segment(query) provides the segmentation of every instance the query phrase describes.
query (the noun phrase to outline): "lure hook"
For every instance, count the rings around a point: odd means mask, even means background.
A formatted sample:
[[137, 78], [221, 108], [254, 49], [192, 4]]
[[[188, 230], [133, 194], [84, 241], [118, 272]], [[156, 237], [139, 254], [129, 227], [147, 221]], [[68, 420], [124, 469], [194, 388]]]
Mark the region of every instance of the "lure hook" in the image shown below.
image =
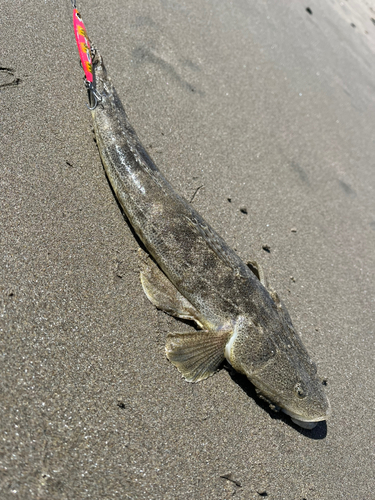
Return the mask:
[[95, 109], [96, 109], [97, 105], [102, 101], [102, 97], [100, 93], [96, 90], [92, 83], [86, 80], [85, 84], [87, 89], [89, 93], [89, 96], [90, 104], [92, 104], [92, 99], [94, 99], [93, 107], [88, 104], [86, 104], [89, 110], [91, 111]]

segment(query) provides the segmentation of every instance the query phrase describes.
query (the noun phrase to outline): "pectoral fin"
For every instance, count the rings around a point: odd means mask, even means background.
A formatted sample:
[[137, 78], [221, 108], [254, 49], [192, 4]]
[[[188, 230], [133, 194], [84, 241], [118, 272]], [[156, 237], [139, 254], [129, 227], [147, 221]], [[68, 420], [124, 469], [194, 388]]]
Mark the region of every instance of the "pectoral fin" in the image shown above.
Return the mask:
[[149, 300], [159, 309], [173, 316], [184, 319], [195, 321], [200, 327], [202, 327], [197, 310], [191, 304], [177, 289], [170, 281], [153, 260], [143, 250], [139, 249], [139, 256], [141, 271], [140, 273], [142, 286], [145, 293]]
[[259, 280], [266, 289], [268, 289], [268, 282], [263, 270], [259, 263], [255, 261], [248, 261], [247, 264], [248, 267]]
[[218, 332], [206, 330], [200, 330], [195, 332], [170, 334], [167, 336], [166, 349], [166, 356], [179, 371], [188, 382], [197, 382], [205, 379], [214, 374], [224, 359], [225, 346], [229, 338], [231, 332], [222, 330]]

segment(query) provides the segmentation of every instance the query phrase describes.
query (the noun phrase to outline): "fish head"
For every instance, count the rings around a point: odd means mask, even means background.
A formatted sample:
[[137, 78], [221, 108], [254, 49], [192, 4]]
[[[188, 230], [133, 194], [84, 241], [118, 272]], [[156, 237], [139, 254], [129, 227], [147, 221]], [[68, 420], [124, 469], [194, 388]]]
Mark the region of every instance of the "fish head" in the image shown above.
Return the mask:
[[[305, 348], [295, 331], [289, 325], [279, 321], [276, 325], [257, 325], [248, 318], [240, 317], [235, 324], [234, 332], [226, 347], [226, 356], [228, 360], [235, 369], [246, 376], [254, 385], [260, 397], [270, 403], [271, 407], [280, 409], [292, 418], [292, 421], [301, 427], [311, 429], [320, 421], [326, 420], [330, 414], [330, 405], [323, 388], [323, 382], [318, 378], [316, 365], [311, 361]], [[268, 335], [264, 332], [271, 328], [274, 334]]]

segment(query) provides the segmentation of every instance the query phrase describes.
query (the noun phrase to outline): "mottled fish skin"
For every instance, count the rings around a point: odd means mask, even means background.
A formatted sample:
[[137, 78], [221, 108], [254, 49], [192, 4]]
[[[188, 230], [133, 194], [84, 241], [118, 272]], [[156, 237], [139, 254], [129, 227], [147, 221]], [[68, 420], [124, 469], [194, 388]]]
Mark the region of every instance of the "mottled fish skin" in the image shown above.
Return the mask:
[[101, 57], [96, 50], [94, 57], [94, 71], [97, 89], [102, 96], [101, 102], [92, 113], [97, 144], [106, 172], [117, 198], [135, 231], [158, 267], [146, 259], [142, 282], [145, 292], [155, 305], [175, 316], [193, 318], [202, 330], [192, 334], [176, 335], [167, 342], [167, 355], [189, 381], [196, 381], [205, 378], [214, 372], [225, 356], [235, 369], [246, 375], [268, 401], [284, 410], [301, 426], [312, 427], [311, 423], [327, 419], [330, 408], [315, 367], [294, 328], [285, 308], [275, 293], [264, 286], [257, 275], [256, 264], [250, 269], [184, 198], [178, 195], [156, 166], [142, 145], [131, 125], [105, 68]]

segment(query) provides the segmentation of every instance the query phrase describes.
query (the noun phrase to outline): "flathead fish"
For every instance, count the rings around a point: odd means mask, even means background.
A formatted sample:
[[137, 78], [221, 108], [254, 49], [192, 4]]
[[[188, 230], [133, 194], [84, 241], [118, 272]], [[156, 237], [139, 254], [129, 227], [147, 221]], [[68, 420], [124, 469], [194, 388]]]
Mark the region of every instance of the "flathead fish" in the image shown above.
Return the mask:
[[255, 261], [246, 265], [190, 204], [176, 192], [158, 169], [138, 138], [128, 119], [99, 53], [94, 50], [93, 67], [96, 89], [102, 98], [92, 113], [97, 144], [106, 173], [121, 206], [148, 253], [142, 255], [141, 280], [144, 291], [151, 302], [158, 308], [176, 317], [195, 321], [197, 331], [167, 335], [166, 356], [188, 382], [197, 382], [211, 376], [226, 358], [235, 370], [245, 375], [253, 383], [261, 397], [290, 416], [295, 423], [304, 428], [313, 428], [318, 421], [326, 420], [330, 412], [330, 406], [316, 368], [294, 328], [288, 312], [276, 293], [267, 284], [261, 269]]

